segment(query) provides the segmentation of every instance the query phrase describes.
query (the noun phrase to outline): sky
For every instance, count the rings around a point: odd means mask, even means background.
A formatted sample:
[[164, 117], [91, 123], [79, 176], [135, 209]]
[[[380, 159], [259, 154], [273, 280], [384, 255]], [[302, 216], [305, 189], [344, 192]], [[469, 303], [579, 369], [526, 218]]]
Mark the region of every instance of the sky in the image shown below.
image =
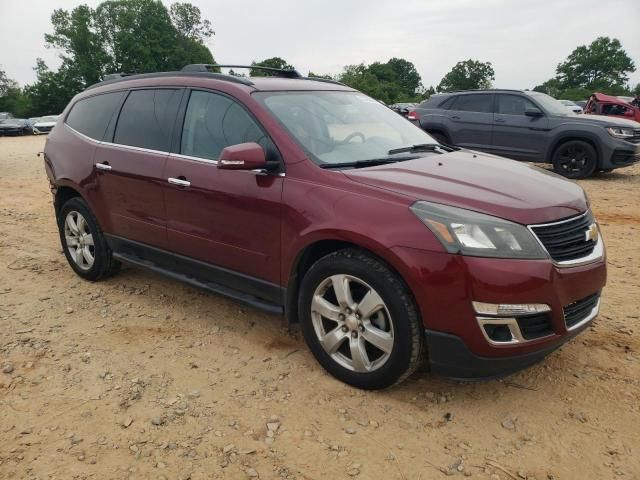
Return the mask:
[[[632, 85], [640, 84], [640, 0], [270, 0], [191, 0], [212, 23], [216, 34], [208, 44], [218, 63], [248, 64], [252, 61], [277, 56], [285, 59], [303, 73], [338, 74], [345, 65], [387, 60], [392, 57], [402, 57], [414, 63], [426, 87], [438, 84], [441, 79], [458, 61], [469, 59], [492, 62], [495, 72], [494, 86], [498, 88], [532, 88], [555, 75], [555, 69], [577, 46], [589, 44], [600, 35], [618, 38], [638, 69], [629, 77]], [[34, 65], [39, 56], [51, 67], [59, 66], [58, 51], [45, 48], [44, 34], [51, 31], [50, 16], [55, 8], [71, 9], [82, 3], [95, 7], [101, 0], [0, 0], [0, 68], [22, 85], [35, 81]], [[168, 6], [172, 1], [162, 0]]]

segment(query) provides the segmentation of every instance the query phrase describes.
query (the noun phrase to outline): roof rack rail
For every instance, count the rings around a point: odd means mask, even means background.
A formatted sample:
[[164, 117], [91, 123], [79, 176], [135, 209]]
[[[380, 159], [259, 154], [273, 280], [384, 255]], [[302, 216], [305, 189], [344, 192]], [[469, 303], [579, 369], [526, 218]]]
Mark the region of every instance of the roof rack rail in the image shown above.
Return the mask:
[[269, 67], [265, 67], [257, 65], [232, 65], [210, 64], [189, 64], [182, 68], [182, 72], [209, 72], [216, 68], [237, 68], [266, 71], [273, 74], [276, 76], [287, 78], [302, 78], [302, 75], [296, 69], [280, 69]]
[[129, 73], [119, 72], [117, 73], [113, 73], [107, 74], [103, 77], [102, 81], [105, 81], [112, 80], [129, 76], [135, 75], [135, 73]]

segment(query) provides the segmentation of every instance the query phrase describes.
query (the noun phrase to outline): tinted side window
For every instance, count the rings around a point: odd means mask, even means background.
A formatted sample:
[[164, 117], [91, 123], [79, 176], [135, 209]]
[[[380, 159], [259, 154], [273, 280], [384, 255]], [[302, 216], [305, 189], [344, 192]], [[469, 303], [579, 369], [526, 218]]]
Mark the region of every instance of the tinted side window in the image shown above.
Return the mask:
[[270, 142], [268, 138], [244, 108], [226, 96], [209, 92], [193, 91], [190, 97], [185, 117], [181, 141], [181, 154], [214, 160], [219, 157], [220, 153], [225, 147], [247, 142], [256, 142], [268, 150]]
[[78, 101], [72, 108], [66, 119], [66, 123], [75, 130], [96, 140], [102, 140], [106, 131], [108, 125], [125, 92], [113, 92], [94, 96]]
[[512, 115], [524, 115], [526, 110], [526, 109], [537, 108], [535, 104], [529, 100], [521, 96], [516, 95], [498, 94], [497, 96], [496, 113]]
[[114, 143], [162, 151], [169, 151], [172, 129], [174, 124], [181, 95], [181, 91], [172, 89], [151, 89], [149, 90], [135, 90], [131, 91], [124, 104], [120, 113], [114, 136]]
[[451, 110], [478, 112], [488, 113], [492, 112], [492, 102], [493, 96], [489, 94], [468, 94], [466, 95], [460, 95], [456, 97], [452, 104], [448, 104], [447, 108]]

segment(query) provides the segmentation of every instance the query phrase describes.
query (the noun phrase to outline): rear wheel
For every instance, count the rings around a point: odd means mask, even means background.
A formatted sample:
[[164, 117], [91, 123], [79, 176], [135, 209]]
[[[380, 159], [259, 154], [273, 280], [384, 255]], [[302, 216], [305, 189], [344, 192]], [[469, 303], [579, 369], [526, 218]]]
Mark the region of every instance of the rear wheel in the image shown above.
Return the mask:
[[422, 358], [423, 340], [423, 329], [414, 301], [401, 279], [377, 258], [359, 250], [347, 249], [327, 255], [319, 260], [309, 269], [302, 282], [299, 303], [299, 314], [305, 339], [316, 359], [330, 374], [342, 381], [356, 387], [366, 389], [381, 389], [402, 381], [418, 367]]
[[69, 199], [61, 208], [58, 217], [58, 226], [64, 253], [72, 269], [82, 278], [93, 281], [100, 280], [116, 273], [119, 269], [120, 263], [114, 259], [102, 231], [87, 204], [79, 196]]
[[589, 143], [579, 140], [573, 140], [564, 143], [557, 148], [553, 155], [552, 161], [554, 170], [557, 173], [571, 179], [579, 179], [588, 177], [593, 174], [597, 166], [597, 154], [594, 148]]

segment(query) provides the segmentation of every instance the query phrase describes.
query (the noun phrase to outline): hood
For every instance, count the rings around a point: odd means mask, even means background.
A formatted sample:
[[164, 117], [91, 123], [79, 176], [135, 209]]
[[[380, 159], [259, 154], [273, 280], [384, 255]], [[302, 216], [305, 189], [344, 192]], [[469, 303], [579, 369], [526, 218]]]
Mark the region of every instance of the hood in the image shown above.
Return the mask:
[[[583, 114], [576, 117], [568, 117], [572, 126], [578, 123], [596, 125], [604, 127], [613, 126], [626, 127], [636, 129], [640, 129], [640, 123], [630, 119], [602, 115], [588, 114]], [[568, 118], [566, 117], [558, 117], [561, 118]]]
[[6, 122], [0, 123], [0, 128], [14, 128], [24, 126], [24, 124], [23, 122], [15, 121], [9, 121], [11, 122]]
[[487, 154], [465, 150], [461, 150], [452, 153], [432, 155], [388, 165], [342, 171], [346, 176], [354, 181], [400, 194], [415, 200], [425, 200], [477, 211], [523, 224], [532, 224], [550, 222], [582, 213], [588, 208], [585, 193], [579, 185], [549, 171], [527, 164]]

